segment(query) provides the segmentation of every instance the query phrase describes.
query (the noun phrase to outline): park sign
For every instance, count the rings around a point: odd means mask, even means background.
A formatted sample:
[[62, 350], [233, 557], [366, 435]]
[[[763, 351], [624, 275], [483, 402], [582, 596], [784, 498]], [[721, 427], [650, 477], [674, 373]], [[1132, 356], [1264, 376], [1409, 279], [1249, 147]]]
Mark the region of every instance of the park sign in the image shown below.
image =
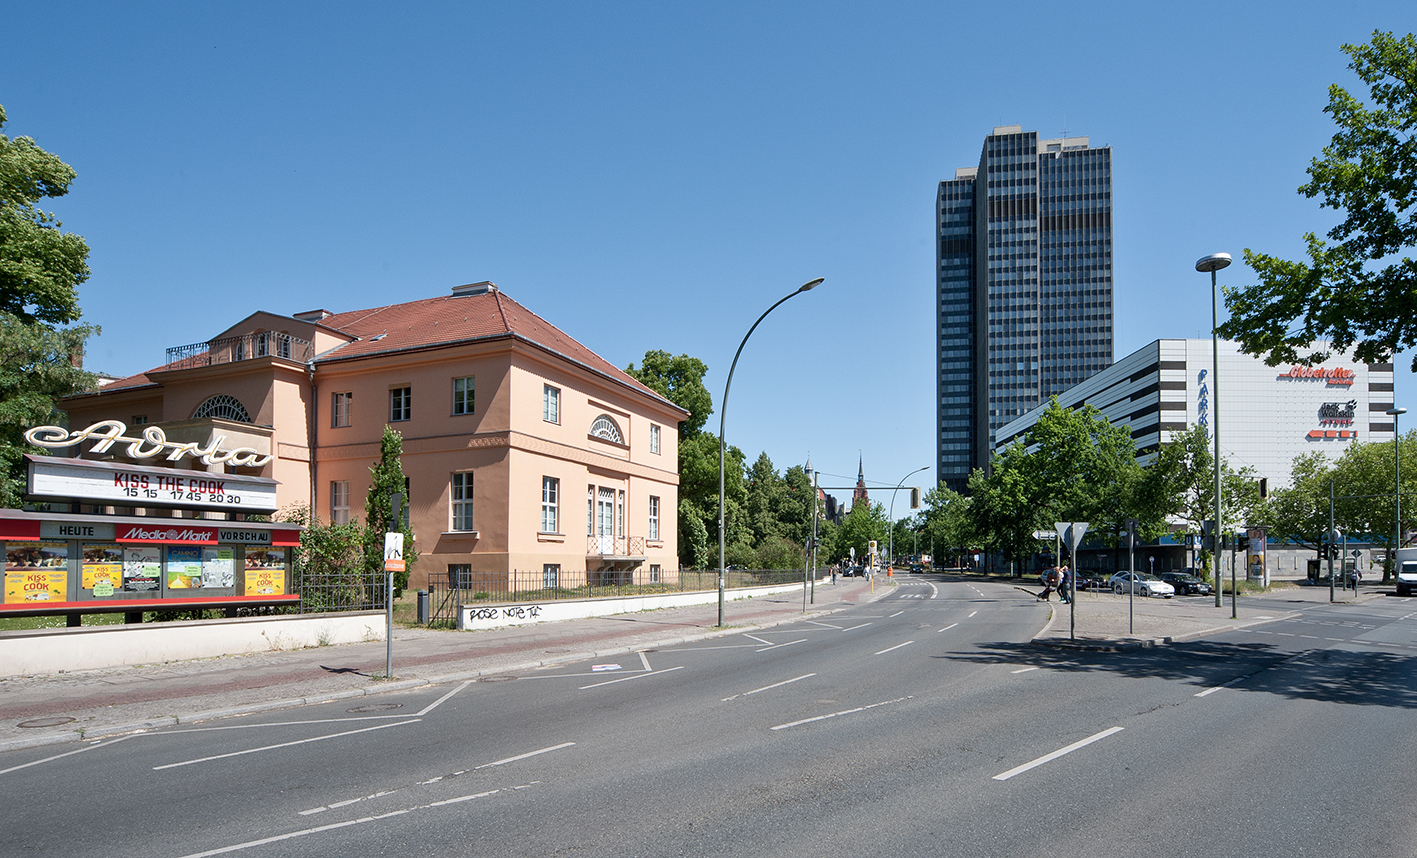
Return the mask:
[[276, 481], [269, 478], [171, 468], [140, 466], [57, 457], [26, 455], [28, 475], [26, 498], [37, 501], [78, 501], [101, 505], [136, 507], [166, 507], [247, 513], [271, 513], [277, 510]]

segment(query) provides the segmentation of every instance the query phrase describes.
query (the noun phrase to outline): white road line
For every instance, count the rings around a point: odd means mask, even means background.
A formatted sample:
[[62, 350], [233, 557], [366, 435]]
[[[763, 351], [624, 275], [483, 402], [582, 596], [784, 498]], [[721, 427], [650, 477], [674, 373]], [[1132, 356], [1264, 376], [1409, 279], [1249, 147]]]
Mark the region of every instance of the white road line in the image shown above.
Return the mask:
[[874, 655], [880, 655], [900, 648], [914, 643], [914, 641], [908, 641], [875, 653]]
[[645, 671], [651, 671], [652, 669], [648, 661], [646, 653], [644, 651], [640, 651], [639, 654]]
[[866, 626], [872, 624], [869, 622], [841, 630], [844, 631], [850, 631], [865, 627]]
[[573, 746], [575, 742], [565, 742], [560, 744], [541, 749], [489, 763], [475, 767], [474, 770], [499, 766], [554, 751]]
[[970, 613], [967, 618], [972, 618], [978, 613], [977, 609], [976, 611]]
[[839, 626], [827, 623], [810, 620], [806, 621], [811, 624], [828, 628], [831, 628], [840, 630], [842, 628]]
[[182, 856], [182, 858], [200, 858], [240, 851], [256, 847], [352, 826], [373, 822], [407, 814], [415, 811], [439, 807], [494, 795], [499, 793], [518, 791], [528, 788], [541, 782], [535, 781], [527, 784], [488, 791], [366, 817], [295, 831]]
[[857, 713], [906, 700], [913, 699], [913, 695], [892, 700], [885, 701], [856, 708], [814, 717], [779, 725], [769, 728], [776, 731], [850, 714]]
[[139, 734], [135, 733], [116, 738], [110, 741], [92, 744], [86, 747], [11, 767], [0, 771], [0, 775], [70, 756], [99, 748], [108, 746], [133, 737]]
[[1012, 674], [1019, 674], [1024, 672], [1028, 672], [1040, 669], [1038, 666], [1034, 666], [1011, 671]]
[[794, 645], [799, 643], [806, 642], [807, 639], [800, 639], [795, 641], [777, 644], [758, 649], [755, 651], [761, 653], [773, 649], [786, 646]]
[[1123, 730], [1123, 727], [1116, 726], [1079, 741], [1025, 764], [1000, 774], [993, 777], [994, 780], [1004, 781], [1029, 770], [1079, 749]]
[[790, 684], [817, 675], [816, 673], [810, 673], [791, 679], [725, 698], [720, 702], [727, 702], [732, 700]]
[[901, 614], [905, 612], [902, 610], [888, 616], [887, 618], [893, 618], [900, 615]]
[[419, 717], [408, 720], [394, 723], [384, 724], [366, 728], [261, 747], [153, 767], [155, 771], [179, 767], [249, 754], [269, 750], [284, 748], [388, 728], [420, 722]]
[[938, 632], [943, 632], [953, 628], [960, 624], [957, 622], [938, 630]]
[[1253, 674], [1250, 674], [1245, 676], [1237, 677], [1223, 684], [1213, 687], [1207, 689], [1194, 695], [1196, 697], [1204, 697], [1224, 688], [1229, 687]]
[[421, 717], [426, 715], [438, 706], [459, 692], [463, 690], [474, 681], [472, 680], [467, 680], [457, 687], [451, 690], [434, 702], [416, 714], [416, 717]]
[[744, 636], [756, 641], [762, 644], [771, 644], [771, 641], [748, 634], [745, 633]]
[[676, 671], [681, 669], [685, 666], [680, 666], [665, 670], [642, 673], [624, 677], [617, 679], [580, 687], [578, 690], [583, 690], [629, 681]]

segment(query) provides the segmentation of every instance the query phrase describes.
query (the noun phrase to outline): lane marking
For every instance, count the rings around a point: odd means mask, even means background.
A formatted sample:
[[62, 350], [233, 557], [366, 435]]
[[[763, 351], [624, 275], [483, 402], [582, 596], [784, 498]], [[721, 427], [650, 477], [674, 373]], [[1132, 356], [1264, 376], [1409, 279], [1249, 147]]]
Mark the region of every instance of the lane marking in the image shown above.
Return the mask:
[[1018, 674], [1022, 673], [1037, 670], [1041, 668], [1035, 666], [1011, 671], [1012, 674]]
[[938, 630], [938, 632], [943, 632], [953, 628], [960, 624], [957, 622]]
[[140, 733], [133, 733], [109, 741], [93, 744], [86, 747], [45, 758], [14, 766], [0, 771], [1, 775], [36, 765], [49, 762], [80, 753], [111, 745], [131, 738]]
[[574, 746], [575, 742], [565, 742], [560, 744], [537, 750], [474, 767], [474, 771], [486, 768], [499, 766], [569, 747]]
[[872, 623], [868, 622], [859, 625], [844, 629], [841, 631], [850, 631], [865, 627]]
[[423, 719], [413, 718], [409, 720], [393, 723], [383, 724], [365, 728], [266, 746], [153, 767], [153, 771], [157, 771], [250, 754], [264, 751], [284, 748], [383, 729], [417, 723]]
[[771, 644], [772, 642], [768, 640], [749, 634], [744, 633], [744, 637], [757, 641], [762, 644]]
[[978, 610], [977, 610], [970, 613], [967, 618], [973, 618], [978, 612]]
[[647, 677], [654, 676], [676, 671], [684, 668], [684, 666], [677, 667], [664, 670], [637, 674], [603, 682], [580, 687], [578, 690], [583, 690], [605, 686], [607, 685], [630, 681]]
[[758, 649], [755, 651], [760, 653], [763, 652], [780, 647], [794, 645], [799, 643], [806, 642], [807, 639], [801, 639], [795, 641], [777, 644]]
[[643, 651], [641, 651], [637, 654], [639, 654], [645, 671], [648, 672], [652, 670], [647, 658], [647, 654]]
[[900, 615], [901, 614], [905, 612], [902, 610], [888, 616], [887, 618], [893, 618]]
[[1115, 726], [1053, 752], [1028, 763], [1022, 765], [993, 777], [994, 780], [1004, 781], [1086, 746], [1123, 730], [1122, 726]]
[[913, 695], [892, 700], [885, 701], [856, 708], [814, 717], [779, 725], [769, 728], [776, 731], [815, 722], [826, 720], [844, 715], [853, 714], [888, 705], [906, 700], [913, 699]]
[[1207, 689], [1194, 695], [1196, 697], [1205, 697], [1217, 691], [1231, 686], [1248, 677], [1242, 676], [1233, 679], [1228, 682]]
[[873, 655], [880, 655], [900, 648], [914, 643], [914, 641], [907, 641], [907, 642], [894, 646], [878, 652]]
[[842, 628], [839, 626], [823, 622], [811, 620], [806, 621], [811, 624], [828, 628], [831, 628], [840, 630]]
[[721, 702], [725, 702], [779, 687], [818, 675], [815, 673], [810, 673], [795, 678], [728, 697], [723, 698]]
[[386, 813], [304, 829], [186, 855], [181, 858], [201, 858], [234, 852], [338, 829], [382, 820], [426, 809], [434, 808], [491, 796], [499, 793], [521, 791], [541, 782], [534, 781], [527, 784], [502, 788], [393, 811]]
[[422, 710], [416, 714], [416, 718], [426, 715], [438, 706], [459, 692], [463, 690], [471, 684], [474, 680], [467, 680], [457, 687], [451, 690]]

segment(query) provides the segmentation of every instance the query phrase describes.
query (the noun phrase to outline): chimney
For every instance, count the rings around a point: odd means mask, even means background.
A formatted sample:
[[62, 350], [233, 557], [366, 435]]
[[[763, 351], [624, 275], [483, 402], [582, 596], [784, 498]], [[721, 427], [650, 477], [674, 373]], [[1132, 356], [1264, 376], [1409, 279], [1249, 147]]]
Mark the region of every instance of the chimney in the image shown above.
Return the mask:
[[480, 281], [480, 282], [452, 287], [452, 293], [454, 297], [460, 297], [486, 294], [490, 292], [496, 292], [497, 288], [495, 284], [490, 281]]

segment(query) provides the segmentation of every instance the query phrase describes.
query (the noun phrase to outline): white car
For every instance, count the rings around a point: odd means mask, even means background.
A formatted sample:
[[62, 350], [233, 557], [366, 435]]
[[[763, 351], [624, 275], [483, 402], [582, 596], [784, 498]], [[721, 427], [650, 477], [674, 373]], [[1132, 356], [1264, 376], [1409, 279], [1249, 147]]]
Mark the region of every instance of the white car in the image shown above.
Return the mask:
[[1144, 573], [1124, 571], [1114, 574], [1108, 582], [1115, 595], [1121, 595], [1128, 592], [1130, 578], [1130, 590], [1145, 597], [1160, 596], [1167, 598], [1173, 597], [1175, 593], [1174, 587], [1156, 576]]

